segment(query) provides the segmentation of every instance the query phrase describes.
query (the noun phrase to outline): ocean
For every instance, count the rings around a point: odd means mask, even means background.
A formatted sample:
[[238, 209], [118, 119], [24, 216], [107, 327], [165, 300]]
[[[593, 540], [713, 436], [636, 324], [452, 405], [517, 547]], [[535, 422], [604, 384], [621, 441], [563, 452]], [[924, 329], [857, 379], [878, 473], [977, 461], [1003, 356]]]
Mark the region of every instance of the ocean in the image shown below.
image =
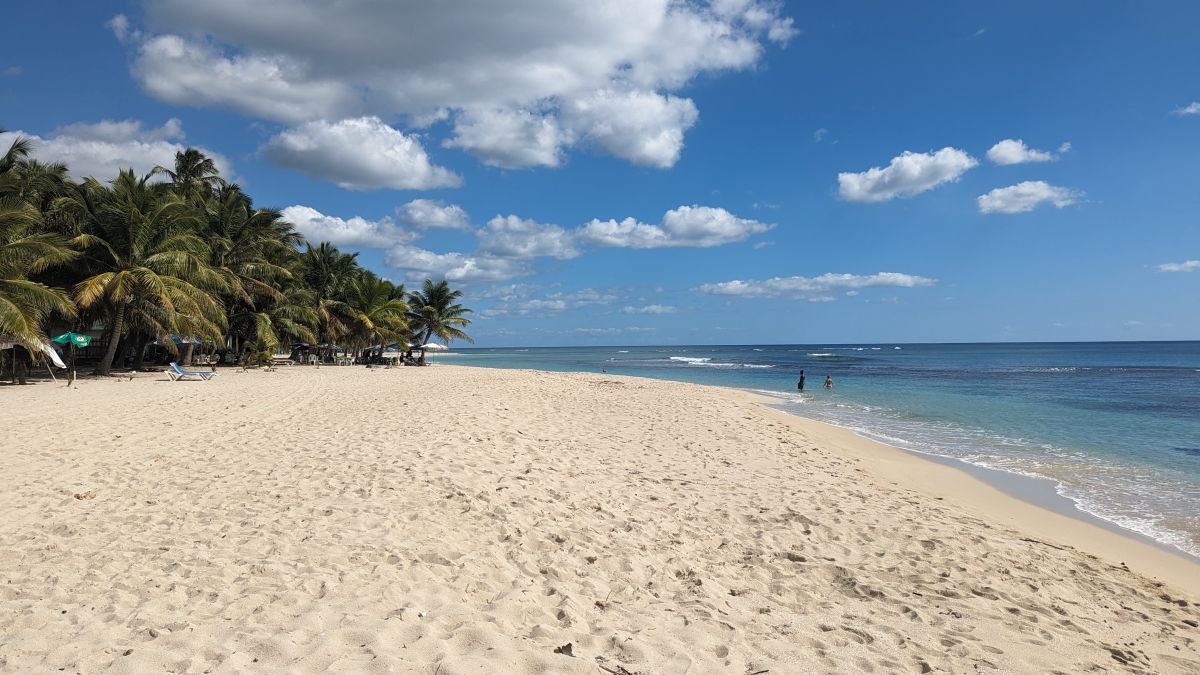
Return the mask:
[[[1180, 342], [933, 344], [888, 343], [789, 345], [454, 349], [454, 353], [433, 357], [438, 362], [488, 367], [615, 373], [741, 388], [777, 396], [784, 411], [838, 425], [892, 446], [1028, 476], [1054, 480], [1058, 492], [1083, 511], [1195, 556], [1200, 556], [1200, 342]], [[806, 391], [796, 392], [799, 370], [806, 370]], [[834, 382], [832, 391], [822, 388], [827, 374]]]

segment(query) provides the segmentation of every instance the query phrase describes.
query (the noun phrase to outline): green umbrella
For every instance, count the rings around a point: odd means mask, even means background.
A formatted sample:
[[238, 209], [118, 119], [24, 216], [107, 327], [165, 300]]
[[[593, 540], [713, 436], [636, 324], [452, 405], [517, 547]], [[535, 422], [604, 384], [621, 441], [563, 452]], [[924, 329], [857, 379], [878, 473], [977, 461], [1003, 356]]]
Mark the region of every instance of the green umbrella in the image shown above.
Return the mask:
[[77, 347], [86, 347], [90, 344], [92, 337], [88, 335], [71, 332], [67, 332], [59, 336], [52, 338], [52, 342], [65, 345], [69, 344], [71, 347], [71, 372], [70, 383], [73, 383], [76, 378], [75, 373], [75, 351]]
[[67, 332], [52, 339], [53, 342], [64, 345], [69, 344], [73, 346], [85, 347], [89, 345], [92, 339], [89, 335]]

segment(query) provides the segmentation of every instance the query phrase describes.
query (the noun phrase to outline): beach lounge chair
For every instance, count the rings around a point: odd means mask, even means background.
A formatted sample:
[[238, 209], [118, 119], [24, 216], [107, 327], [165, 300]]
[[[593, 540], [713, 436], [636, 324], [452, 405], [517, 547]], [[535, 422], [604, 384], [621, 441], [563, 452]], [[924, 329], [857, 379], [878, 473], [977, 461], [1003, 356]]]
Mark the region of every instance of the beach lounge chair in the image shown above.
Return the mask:
[[211, 371], [204, 371], [184, 370], [175, 362], [170, 362], [170, 368], [167, 372], [172, 381], [180, 381], [189, 376], [199, 377], [206, 382], [218, 373]]

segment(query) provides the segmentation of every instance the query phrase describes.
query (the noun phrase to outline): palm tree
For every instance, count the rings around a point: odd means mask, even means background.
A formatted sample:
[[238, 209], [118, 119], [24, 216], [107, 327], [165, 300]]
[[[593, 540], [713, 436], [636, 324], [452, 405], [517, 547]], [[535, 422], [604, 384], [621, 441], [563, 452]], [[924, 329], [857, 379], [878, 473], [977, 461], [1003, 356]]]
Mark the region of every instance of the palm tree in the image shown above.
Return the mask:
[[343, 335], [346, 330], [345, 320], [349, 311], [341, 299], [360, 268], [356, 260], [358, 253], [342, 253], [330, 243], [324, 242], [314, 248], [308, 243], [302, 257], [303, 281], [314, 294], [314, 308], [317, 313], [317, 336], [319, 342], [325, 344], [332, 343]]
[[472, 322], [465, 315], [473, 312], [456, 301], [463, 296], [461, 290], [452, 290], [445, 280], [435, 283], [430, 279], [426, 279], [421, 290], [409, 294], [410, 311], [409, 320], [420, 344], [426, 344], [434, 336], [441, 338], [448, 344], [453, 339], [459, 339], [473, 343], [473, 339], [461, 329]]
[[396, 286], [389, 282], [364, 269], [351, 283], [345, 298], [348, 335], [357, 347], [403, 341], [408, 328], [406, 317], [410, 307], [404, 302], [404, 285]]
[[[211, 248], [210, 265], [224, 277], [229, 289], [222, 297], [231, 326], [233, 317], [260, 313], [256, 309], [285, 299], [282, 286], [292, 279], [292, 270], [299, 258], [297, 248], [304, 238], [291, 227], [276, 209], [254, 209], [251, 198], [234, 184], [216, 189], [206, 208], [207, 219], [205, 232]], [[240, 337], [248, 338], [257, 332], [250, 323], [239, 322], [238, 327], [252, 331]], [[234, 336], [232, 329], [225, 342], [232, 344]]]
[[134, 320], [159, 332], [162, 338], [168, 331], [218, 340], [226, 320], [223, 308], [210, 292], [228, 289], [227, 281], [209, 265], [210, 249], [199, 233], [203, 215], [166, 185], [149, 182], [150, 176], [136, 177], [131, 170], [124, 170], [107, 187], [90, 177], [77, 190], [60, 200], [57, 206], [76, 221], [81, 233], [76, 240], [87, 253], [85, 264], [88, 275], [73, 288], [76, 301], [81, 308], [105, 306], [110, 340], [96, 373], [109, 374], [118, 344]]
[[301, 284], [289, 283], [281, 289], [279, 298], [270, 300], [256, 308], [245, 307], [241, 312], [233, 314], [230, 321], [230, 332], [241, 340], [237, 352], [239, 361], [243, 360], [251, 347], [256, 354], [274, 351], [281, 345], [299, 341], [314, 342], [318, 339], [312, 329], [317, 323], [317, 313], [314, 307], [315, 295]]
[[30, 349], [35, 349], [46, 340], [44, 321], [54, 313], [69, 317], [75, 315], [75, 307], [66, 293], [28, 279], [50, 267], [71, 261], [77, 254], [68, 247], [65, 238], [39, 230], [43, 222], [40, 209], [28, 199], [31, 178], [27, 173], [30, 144], [27, 139], [17, 139], [0, 159], [0, 334], [10, 337]]
[[190, 148], [176, 152], [173, 171], [160, 165], [153, 168], [150, 175], [165, 174], [169, 179], [169, 184], [183, 196], [188, 198], [198, 196], [206, 198], [212, 195], [217, 188], [225, 186], [226, 182], [220, 176], [214, 161], [195, 148]]

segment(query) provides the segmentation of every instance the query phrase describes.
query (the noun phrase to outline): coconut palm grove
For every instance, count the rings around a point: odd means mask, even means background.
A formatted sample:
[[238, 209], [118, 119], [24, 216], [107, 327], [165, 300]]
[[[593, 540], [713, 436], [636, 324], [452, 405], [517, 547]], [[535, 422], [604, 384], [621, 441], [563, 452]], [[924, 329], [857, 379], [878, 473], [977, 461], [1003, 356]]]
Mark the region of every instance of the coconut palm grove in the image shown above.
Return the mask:
[[257, 206], [241, 187], [223, 180], [213, 160], [194, 148], [176, 153], [174, 167], [159, 166], [144, 176], [127, 169], [110, 178], [88, 177], [77, 183], [68, 177], [68, 166], [31, 159], [32, 143], [24, 138], [16, 140], [0, 158], [0, 339], [25, 349], [37, 359], [52, 336], [68, 331], [95, 336], [79, 356], [101, 376], [122, 368], [141, 369], [159, 354], [188, 365], [196, 354], [204, 353], [208, 362], [247, 365], [269, 362], [273, 354], [302, 352], [312, 362], [331, 361], [338, 352], [364, 358], [390, 348], [423, 362], [421, 346], [431, 341], [473, 341], [466, 331], [471, 311], [460, 303], [462, 292], [428, 278], [417, 291], [379, 276], [357, 263], [357, 253], [343, 252], [328, 242], [310, 243], [275, 209]]

